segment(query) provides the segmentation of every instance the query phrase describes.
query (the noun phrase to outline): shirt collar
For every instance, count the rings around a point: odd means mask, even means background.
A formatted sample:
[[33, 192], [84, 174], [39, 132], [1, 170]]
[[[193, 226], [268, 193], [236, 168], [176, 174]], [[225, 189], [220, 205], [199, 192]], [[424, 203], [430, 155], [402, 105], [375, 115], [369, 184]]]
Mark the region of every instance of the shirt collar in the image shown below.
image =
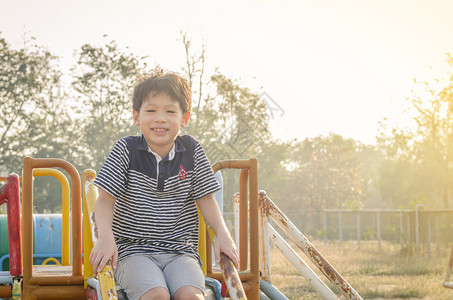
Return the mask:
[[[181, 138], [178, 136], [175, 140], [174, 147], [173, 147], [175, 152], [182, 152], [186, 151], [186, 149], [181, 141]], [[143, 134], [142, 134], [139, 140], [138, 147], [137, 145], [137, 150], [148, 151], [149, 149], [148, 144], [147, 146], [146, 140]]]
[[[168, 160], [172, 160], [174, 158], [175, 154], [175, 145], [174, 143], [170, 151], [167, 156], [168, 156]], [[151, 150], [148, 145], [148, 151], [152, 153], [156, 158], [157, 163], [159, 163], [163, 158], [157, 153]]]

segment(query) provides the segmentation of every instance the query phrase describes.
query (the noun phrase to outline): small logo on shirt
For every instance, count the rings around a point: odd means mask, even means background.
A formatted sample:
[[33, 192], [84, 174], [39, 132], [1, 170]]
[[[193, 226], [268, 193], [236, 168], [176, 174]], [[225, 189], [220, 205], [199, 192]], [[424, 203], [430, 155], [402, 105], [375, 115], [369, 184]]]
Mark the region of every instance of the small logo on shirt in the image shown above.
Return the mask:
[[180, 165], [180, 167], [178, 177], [179, 179], [184, 180], [187, 176], [188, 175], [183, 166], [184, 165]]

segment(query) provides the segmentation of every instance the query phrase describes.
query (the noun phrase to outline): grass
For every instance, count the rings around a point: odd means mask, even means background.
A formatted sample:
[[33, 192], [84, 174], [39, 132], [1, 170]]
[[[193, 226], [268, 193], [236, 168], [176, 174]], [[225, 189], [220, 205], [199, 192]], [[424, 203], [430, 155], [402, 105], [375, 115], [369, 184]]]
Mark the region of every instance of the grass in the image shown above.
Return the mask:
[[[322, 241], [313, 241], [314, 245], [333, 266], [352, 286], [364, 299], [396, 299], [413, 300], [417, 299], [432, 300], [440, 300], [453, 299], [453, 290], [442, 287], [448, 262], [450, 249], [446, 247], [442, 249], [440, 258], [432, 257], [410, 255], [406, 253], [402, 254], [400, 246], [396, 244], [382, 243], [381, 252], [377, 251], [376, 242], [362, 242], [360, 252], [355, 242], [344, 242], [342, 246], [337, 243], [331, 243], [324, 245]], [[290, 264], [277, 248], [272, 248], [271, 253], [271, 263], [272, 283], [290, 299], [318, 300], [322, 298], [309, 284], [305, 278]], [[301, 251], [297, 250], [298, 254], [341, 299], [346, 299], [340, 293], [310, 261]], [[16, 286], [15, 294], [19, 292]]]
[[[399, 244], [382, 243], [380, 254], [377, 250], [376, 242], [361, 242], [361, 251], [357, 250], [357, 244], [352, 242], [344, 242], [342, 246], [337, 243], [331, 243], [324, 245], [322, 241], [314, 241], [314, 245], [333, 266], [352, 286], [364, 299], [430, 299], [434, 300], [453, 299], [453, 290], [442, 287], [449, 257], [449, 248], [442, 249], [440, 258], [436, 258], [435, 251], [431, 258], [406, 254], [402, 254]], [[272, 283], [290, 299], [322, 299], [316, 291], [311, 287], [307, 281], [286, 259], [277, 248], [272, 248], [271, 253], [271, 263]], [[318, 275], [341, 299], [345, 299], [339, 292], [299, 249], [298, 253], [305, 261]]]

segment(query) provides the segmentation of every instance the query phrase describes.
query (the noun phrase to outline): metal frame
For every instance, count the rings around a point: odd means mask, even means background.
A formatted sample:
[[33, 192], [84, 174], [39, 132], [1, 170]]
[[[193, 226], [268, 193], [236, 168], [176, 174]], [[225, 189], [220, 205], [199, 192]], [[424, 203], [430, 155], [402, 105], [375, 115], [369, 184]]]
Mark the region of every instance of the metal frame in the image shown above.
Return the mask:
[[[260, 191], [259, 196], [260, 205], [263, 205], [261, 210], [265, 216], [269, 216], [297, 246], [318, 268], [338, 289], [348, 300], [362, 300], [362, 298], [353, 288], [335, 269], [298, 229], [284, 214], [266, 194], [264, 191]], [[312, 286], [317, 289], [323, 297], [325, 299], [336, 299], [336, 296], [326, 291], [325, 286], [320, 279], [315, 276], [311, 282], [316, 284]], [[287, 251], [286, 246], [278, 237], [272, 227], [268, 227], [272, 236], [271, 239], [275, 240], [278, 247]], [[311, 277], [315, 273], [312, 271], [308, 271], [305, 266], [300, 268], [302, 268], [306, 277]], [[291, 259], [297, 258], [293, 263], [294, 264], [304, 260], [299, 259], [289, 252], [287, 253]]]
[[62, 243], [61, 264], [66, 266], [70, 265], [70, 192], [69, 183], [65, 175], [61, 172], [57, 170], [53, 169], [33, 169], [33, 177], [52, 176], [59, 180], [62, 186]]
[[[240, 179], [239, 212], [239, 225], [240, 229], [239, 238], [240, 271], [239, 276], [248, 299], [258, 300], [260, 296], [259, 252], [259, 240], [258, 231], [259, 227], [258, 212], [258, 164], [257, 159], [252, 159], [248, 160], [231, 160], [218, 162], [212, 166], [214, 173], [223, 169], [241, 169]], [[223, 277], [222, 273], [212, 271], [212, 249], [210, 240], [207, 238], [207, 276], [221, 281]], [[250, 204], [250, 234], [248, 231], [248, 201]], [[248, 240], [250, 240], [250, 269], [248, 269]], [[224, 276], [231, 276], [227, 272]], [[238, 295], [230, 295], [233, 298]]]
[[7, 177], [7, 182], [0, 189], [0, 205], [6, 202], [7, 208], [9, 250], [10, 260], [10, 276], [22, 276], [22, 270], [21, 251], [22, 247], [20, 237], [21, 237], [20, 222], [20, 202], [19, 179], [18, 175], [14, 174]]
[[[24, 160], [22, 188], [22, 227], [23, 233], [22, 237], [23, 251], [23, 282], [22, 299], [85, 299], [85, 293], [83, 276], [82, 271], [82, 238], [81, 187], [80, 178], [78, 173], [74, 166], [64, 160], [58, 159], [36, 159], [29, 157], [25, 157]], [[68, 172], [71, 178], [72, 190], [72, 266], [33, 266], [33, 170], [42, 168], [61, 168]]]
[[0, 297], [11, 297], [14, 279], [19, 278], [22, 274], [21, 246], [21, 242], [20, 238], [21, 234], [20, 225], [20, 202], [19, 179], [18, 175], [14, 174], [8, 176], [5, 184], [0, 187], [0, 205], [6, 203], [7, 207], [9, 254], [11, 256], [10, 265], [10, 272], [0, 272]]
[[94, 244], [96, 243], [98, 236], [95, 221], [95, 214], [94, 210], [95, 202], [98, 197], [98, 191], [94, 184], [94, 181], [96, 177], [96, 171], [89, 169], [83, 172], [83, 204], [84, 244], [84, 271], [85, 287], [87, 287], [89, 281], [91, 282], [97, 282], [97, 285], [92, 287], [102, 296], [97, 300], [106, 299], [118, 299], [113, 273], [112, 262], [110, 258], [101, 271], [97, 276], [95, 281], [93, 281], [93, 269], [89, 262], [89, 257]]

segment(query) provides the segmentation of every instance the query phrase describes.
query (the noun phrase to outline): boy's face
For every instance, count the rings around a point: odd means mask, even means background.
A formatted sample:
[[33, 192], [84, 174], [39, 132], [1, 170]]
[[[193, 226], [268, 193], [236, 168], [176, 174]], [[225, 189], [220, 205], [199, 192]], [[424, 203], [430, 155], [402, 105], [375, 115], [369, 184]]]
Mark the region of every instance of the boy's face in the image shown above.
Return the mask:
[[135, 125], [139, 126], [146, 140], [149, 147], [163, 158], [168, 154], [172, 147], [180, 128], [188, 125], [190, 114], [190, 112], [183, 113], [179, 103], [165, 93], [160, 93], [154, 96], [151, 94], [144, 100], [140, 108], [139, 112], [133, 110], [133, 117]]

